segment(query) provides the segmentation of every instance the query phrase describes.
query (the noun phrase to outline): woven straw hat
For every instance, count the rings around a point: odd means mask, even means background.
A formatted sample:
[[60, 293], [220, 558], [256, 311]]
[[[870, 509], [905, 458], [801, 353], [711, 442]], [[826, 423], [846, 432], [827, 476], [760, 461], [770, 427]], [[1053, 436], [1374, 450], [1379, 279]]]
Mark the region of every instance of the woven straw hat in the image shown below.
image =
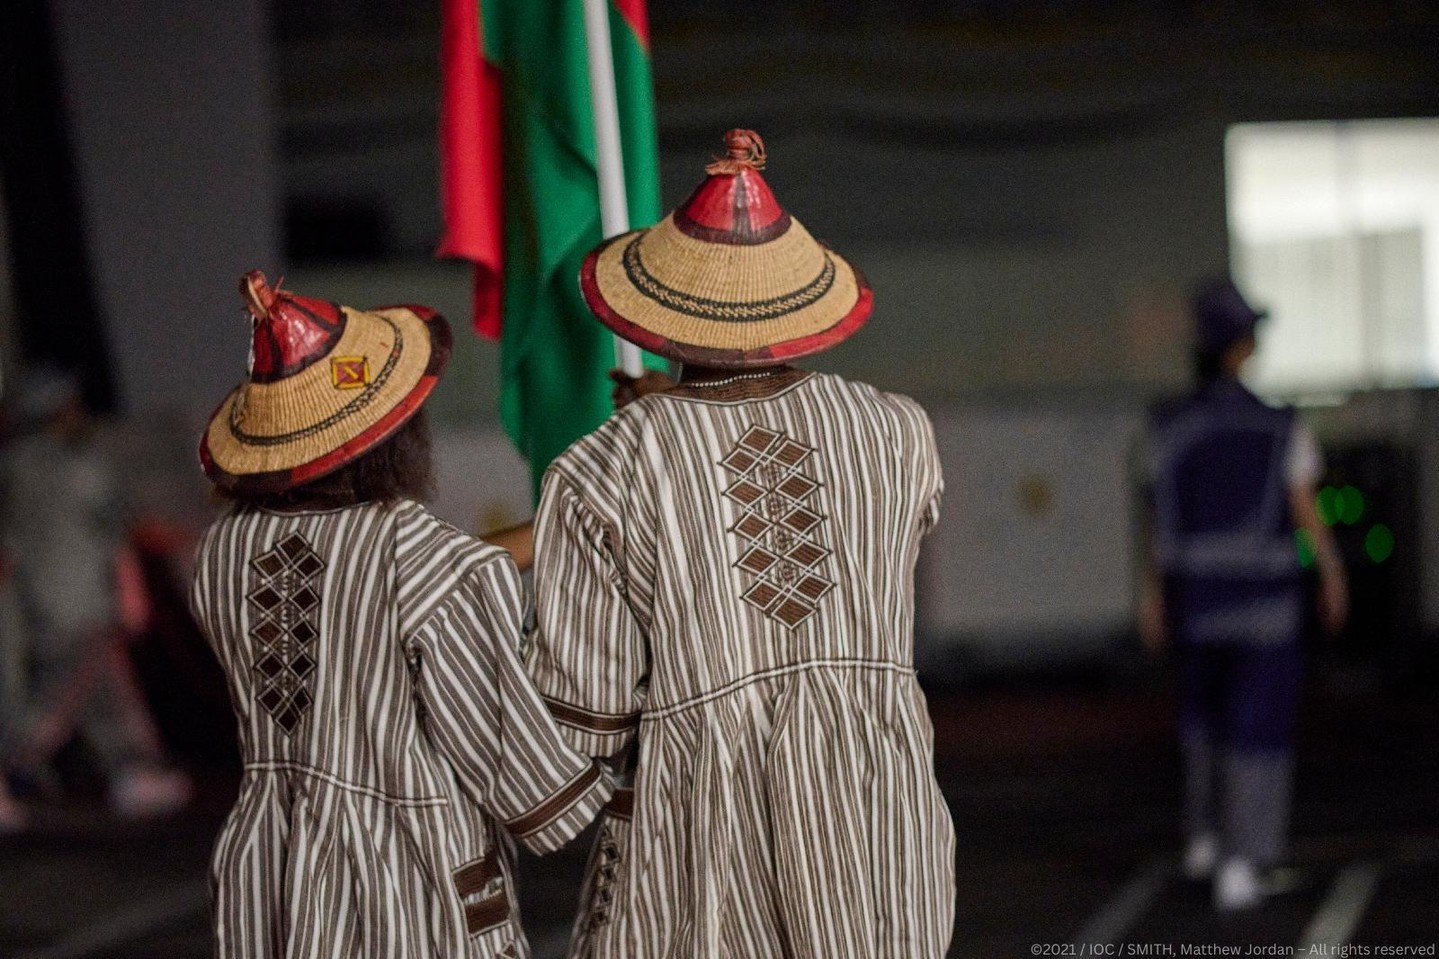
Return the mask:
[[349, 463], [389, 437], [416, 412], [435, 385], [450, 353], [451, 335], [445, 319], [427, 307], [408, 305], [362, 311], [268, 287], [263, 273], [254, 270], [241, 279], [241, 292], [254, 325], [249, 377], [220, 404], [200, 443], [200, 459], [207, 476], [222, 489], [247, 494], [278, 492], [306, 484]]
[[779, 205], [760, 174], [766, 158], [761, 138], [751, 130], [730, 130], [726, 135], [727, 155], [706, 167], [709, 175], [684, 204], [655, 226], [614, 237], [589, 253], [581, 268], [580, 284], [589, 308], [612, 330], [641, 347], [671, 359], [713, 367], [739, 369], [770, 365], [828, 349], [854, 333], [870, 316], [873, 295], [863, 276], [840, 256], [819, 243]]

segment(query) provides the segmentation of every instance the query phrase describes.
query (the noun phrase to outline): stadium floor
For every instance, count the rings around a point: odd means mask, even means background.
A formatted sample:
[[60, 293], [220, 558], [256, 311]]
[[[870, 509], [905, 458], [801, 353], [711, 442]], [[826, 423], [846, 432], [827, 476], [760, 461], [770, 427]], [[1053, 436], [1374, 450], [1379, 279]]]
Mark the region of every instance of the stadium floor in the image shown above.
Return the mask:
[[[1177, 870], [1177, 758], [1172, 738], [1172, 705], [1162, 683], [1123, 693], [1050, 683], [1043, 689], [976, 689], [932, 695], [939, 777], [956, 819], [959, 890], [953, 956], [986, 959], [1039, 955], [1215, 955], [1220, 947], [1265, 948], [1272, 955], [1341, 956], [1338, 946], [1409, 946], [1431, 956], [1439, 933], [1439, 707], [1432, 695], [1386, 696], [1373, 684], [1318, 678], [1308, 691], [1302, 728], [1292, 890], [1251, 913], [1217, 917], [1204, 889], [1182, 881]], [[0, 840], [0, 955], [13, 959], [198, 959], [211, 955], [206, 916], [206, 858], [233, 789], [232, 776], [207, 782], [195, 809], [171, 820], [140, 825], [117, 823], [80, 804], [43, 810], [33, 831]], [[583, 839], [555, 857], [522, 860], [521, 895], [531, 940], [539, 959], [562, 956], [588, 843]]]

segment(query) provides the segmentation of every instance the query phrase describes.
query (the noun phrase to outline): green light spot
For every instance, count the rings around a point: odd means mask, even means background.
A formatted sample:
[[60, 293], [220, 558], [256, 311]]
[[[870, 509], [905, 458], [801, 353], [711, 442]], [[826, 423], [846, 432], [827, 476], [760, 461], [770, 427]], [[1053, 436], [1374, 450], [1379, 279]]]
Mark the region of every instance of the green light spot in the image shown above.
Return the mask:
[[1340, 491], [1332, 486], [1325, 486], [1318, 493], [1316, 499], [1316, 508], [1321, 519], [1327, 526], [1332, 526], [1338, 521], [1341, 503]]
[[1365, 508], [1365, 500], [1362, 492], [1353, 486], [1345, 486], [1339, 493], [1339, 506], [1337, 514], [1340, 520], [1347, 525], [1352, 525], [1356, 523], [1362, 518]]
[[1381, 563], [1388, 559], [1393, 553], [1395, 543], [1393, 531], [1386, 525], [1381, 523], [1371, 527], [1366, 536], [1364, 545], [1366, 553], [1373, 563]]
[[1295, 531], [1296, 550], [1301, 567], [1305, 569], [1311, 568], [1316, 560], [1317, 552], [1313, 537], [1307, 530], [1299, 529]]

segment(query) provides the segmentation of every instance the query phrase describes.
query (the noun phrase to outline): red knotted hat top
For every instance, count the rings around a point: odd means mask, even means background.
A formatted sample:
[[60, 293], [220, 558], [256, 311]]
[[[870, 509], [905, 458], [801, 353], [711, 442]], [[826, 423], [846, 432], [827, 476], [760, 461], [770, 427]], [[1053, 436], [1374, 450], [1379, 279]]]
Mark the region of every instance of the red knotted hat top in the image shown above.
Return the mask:
[[345, 313], [337, 304], [302, 296], [269, 286], [262, 271], [254, 270], [242, 276], [240, 291], [253, 322], [250, 378], [252, 382], [273, 382], [299, 372], [330, 353], [344, 332], [346, 321]]
[[614, 237], [590, 252], [580, 268], [580, 288], [591, 311], [617, 334], [653, 352], [683, 362], [723, 368], [747, 368], [771, 365], [828, 349], [860, 329], [871, 313], [872, 295], [865, 278], [839, 254], [818, 242], [781, 206], [761, 174], [767, 158], [762, 139], [754, 131], [735, 129], [725, 134], [726, 154], [706, 166], [707, 177], [681, 206], [655, 226]]
[[709, 242], [749, 245], [767, 242], [784, 233], [790, 226], [790, 215], [782, 209], [760, 172], [766, 162], [763, 144], [752, 131], [732, 130], [727, 136], [727, 156], [707, 165], [709, 175], [674, 214], [674, 224], [686, 235]]

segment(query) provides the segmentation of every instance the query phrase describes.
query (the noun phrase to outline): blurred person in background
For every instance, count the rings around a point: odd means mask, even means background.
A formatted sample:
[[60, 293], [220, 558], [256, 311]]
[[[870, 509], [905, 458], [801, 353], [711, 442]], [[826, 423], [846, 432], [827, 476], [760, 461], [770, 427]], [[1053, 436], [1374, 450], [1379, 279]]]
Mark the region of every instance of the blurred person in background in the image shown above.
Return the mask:
[[1205, 282], [1194, 293], [1197, 387], [1187, 398], [1158, 408], [1151, 427], [1149, 477], [1152, 487], [1151, 568], [1141, 607], [1141, 631], [1154, 652], [1172, 640], [1179, 658], [1179, 715], [1184, 773], [1185, 873], [1194, 880], [1211, 880], [1215, 908], [1225, 911], [1256, 907], [1270, 888], [1270, 870], [1287, 855], [1306, 590], [1295, 533], [1313, 543], [1318, 574], [1319, 621], [1328, 632], [1338, 631], [1347, 616], [1347, 587], [1343, 565], [1331, 533], [1317, 514], [1315, 488], [1323, 467], [1317, 442], [1292, 409], [1267, 406], [1239, 381], [1239, 372], [1256, 350], [1255, 327], [1265, 314], [1252, 308], [1228, 277]]
[[[126, 543], [127, 515], [120, 480], [98, 442], [74, 377], [44, 368], [32, 374], [22, 386], [19, 404], [20, 434], [9, 443], [0, 462], [0, 532], [6, 566], [13, 581], [20, 635], [7, 645], [17, 648], [10, 657], [24, 677], [15, 685], [21, 700], [8, 714], [0, 757], [6, 774], [22, 782], [42, 782], [55, 755], [78, 733], [88, 746], [106, 780], [110, 805], [117, 814], [134, 817], [165, 813], [185, 805], [191, 792], [187, 778], [170, 767], [128, 654], [127, 639], [144, 629], [148, 614], [146, 594], [136, 558]], [[24, 825], [24, 809], [0, 795], [0, 821], [14, 829]]]

